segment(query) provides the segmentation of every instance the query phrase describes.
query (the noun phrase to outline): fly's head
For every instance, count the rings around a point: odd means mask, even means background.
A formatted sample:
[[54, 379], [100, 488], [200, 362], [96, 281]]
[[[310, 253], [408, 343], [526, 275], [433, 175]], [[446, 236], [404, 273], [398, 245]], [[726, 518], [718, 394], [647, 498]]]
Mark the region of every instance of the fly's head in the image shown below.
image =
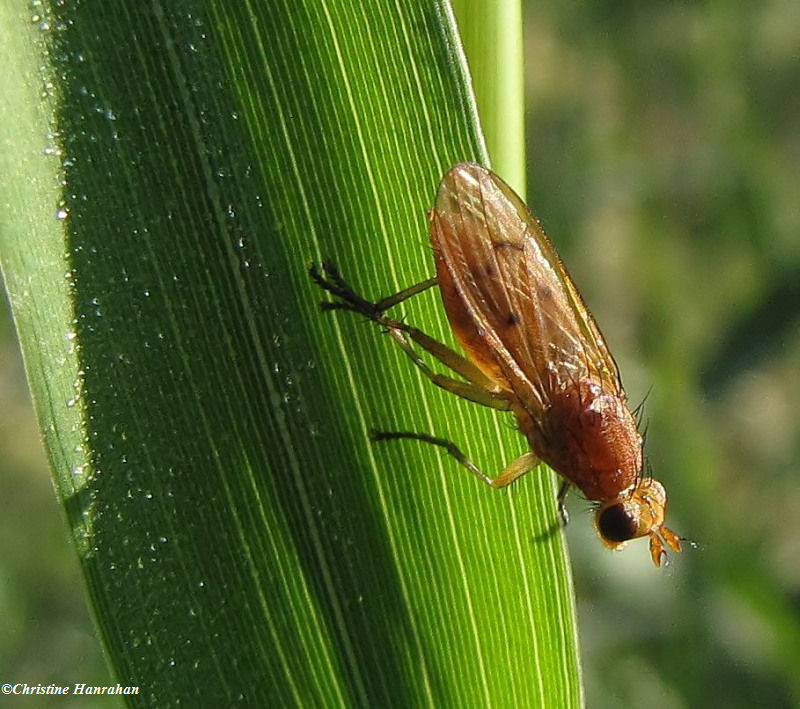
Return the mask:
[[611, 549], [621, 549], [629, 540], [649, 535], [651, 556], [655, 565], [660, 566], [666, 554], [664, 544], [676, 552], [681, 552], [680, 538], [664, 525], [667, 496], [663, 484], [652, 478], [642, 478], [633, 486], [624, 491], [616, 498], [603, 502], [596, 512], [595, 523], [599, 535], [603, 543]]

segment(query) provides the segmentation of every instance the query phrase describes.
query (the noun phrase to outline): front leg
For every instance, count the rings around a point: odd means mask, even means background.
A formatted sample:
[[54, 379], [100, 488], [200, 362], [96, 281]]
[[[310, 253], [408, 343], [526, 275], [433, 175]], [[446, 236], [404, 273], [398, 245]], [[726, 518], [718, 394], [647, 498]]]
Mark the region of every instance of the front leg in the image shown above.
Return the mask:
[[[310, 269], [311, 278], [321, 287], [336, 297], [338, 301], [321, 303], [324, 310], [343, 309], [362, 314], [385, 328], [404, 352], [428, 379], [441, 388], [460, 397], [491, 408], [506, 411], [510, 408], [510, 393], [500, 388], [478, 369], [472, 362], [418, 329], [384, 314], [385, 310], [437, 284], [436, 278], [429, 279], [376, 302], [368, 301], [357, 294], [343, 279], [334, 265], [326, 261], [323, 265], [325, 276], [313, 264]], [[465, 382], [434, 372], [419, 356], [409, 342], [409, 338], [454, 372], [464, 378]]]

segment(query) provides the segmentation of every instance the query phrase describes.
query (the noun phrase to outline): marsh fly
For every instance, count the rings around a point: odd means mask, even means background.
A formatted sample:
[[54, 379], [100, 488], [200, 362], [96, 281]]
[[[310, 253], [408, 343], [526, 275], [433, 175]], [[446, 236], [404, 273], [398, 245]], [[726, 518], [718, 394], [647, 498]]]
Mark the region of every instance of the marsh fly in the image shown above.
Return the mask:
[[[381, 325], [417, 366], [435, 384], [459, 396], [491, 408], [512, 412], [531, 449], [506, 467], [495, 479], [481, 472], [452, 442], [426, 434], [373, 432], [376, 439], [409, 438], [441, 446], [483, 482], [495, 488], [504, 487], [543, 461], [564, 479], [558, 499], [563, 513], [563, 497], [572, 484], [596, 505], [595, 526], [604, 545], [617, 550], [631, 539], [648, 536], [653, 563], [661, 565], [665, 544], [678, 553], [681, 539], [664, 525], [667, 492], [659, 481], [643, 474], [643, 441], [627, 402], [616, 364], [599, 330], [548, 237], [521, 199], [494, 173], [476, 164], [462, 163], [448, 170], [438, 188], [434, 207], [429, 213], [431, 242], [436, 263], [437, 276], [375, 303], [362, 298], [345, 282], [331, 263], [323, 264], [324, 274], [312, 266], [311, 273], [316, 282], [337, 299], [323, 304], [323, 308], [357, 311]], [[384, 314], [389, 308], [434, 285], [438, 285], [447, 315], [465, 357], [413, 327]], [[413, 347], [417, 345], [451, 370], [457, 377], [435, 373]]]

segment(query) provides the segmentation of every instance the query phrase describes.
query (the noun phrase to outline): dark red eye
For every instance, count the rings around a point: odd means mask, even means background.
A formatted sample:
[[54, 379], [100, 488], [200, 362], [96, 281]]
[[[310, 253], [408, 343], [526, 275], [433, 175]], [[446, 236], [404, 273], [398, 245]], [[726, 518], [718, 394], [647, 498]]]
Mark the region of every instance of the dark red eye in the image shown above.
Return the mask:
[[623, 503], [619, 503], [610, 506], [601, 511], [597, 519], [597, 528], [603, 538], [609, 542], [620, 543], [627, 541], [637, 536], [638, 528], [637, 520], [633, 518], [629, 511]]

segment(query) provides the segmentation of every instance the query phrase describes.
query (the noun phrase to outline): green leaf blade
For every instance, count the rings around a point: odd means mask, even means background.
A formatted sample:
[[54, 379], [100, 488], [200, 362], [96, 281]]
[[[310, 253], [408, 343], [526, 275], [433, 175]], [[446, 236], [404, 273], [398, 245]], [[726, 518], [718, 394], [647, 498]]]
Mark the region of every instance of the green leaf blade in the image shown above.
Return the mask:
[[[568, 568], [556, 521], [552, 478], [534, 472], [509, 493], [488, 492], [438, 452], [410, 444], [373, 446], [365, 436], [369, 426], [430, 430], [460, 442], [486, 470], [497, 470], [524, 445], [500, 418], [432, 390], [375, 329], [346, 314], [319, 313], [320, 292], [306, 275], [309, 258], [334, 257], [349, 280], [368, 296], [384, 295], [431, 273], [425, 215], [441, 173], [454, 161], [486, 158], [445, 7], [411, 2], [387, 10], [359, 4], [268, 4], [186, 3], [146, 6], [131, 2], [104, 11], [78, 6], [52, 8], [48, 71], [59, 79], [57, 101], [35, 124], [42, 131], [51, 119], [61, 136], [62, 173], [41, 155], [35, 168], [51, 187], [34, 200], [42, 217], [34, 267], [21, 255], [28, 235], [20, 225], [4, 220], [4, 268], [49, 449], [103, 637], [121, 683], [141, 686], [140, 702], [166, 704], [193, 697], [224, 704], [238, 701], [306, 705], [520, 704], [574, 706], [580, 703]], [[451, 337], [434, 293], [407, 307], [409, 318], [439, 337]], [[31, 271], [42, 283], [25, 302], [16, 287]], [[69, 218], [54, 219], [61, 198]]]

